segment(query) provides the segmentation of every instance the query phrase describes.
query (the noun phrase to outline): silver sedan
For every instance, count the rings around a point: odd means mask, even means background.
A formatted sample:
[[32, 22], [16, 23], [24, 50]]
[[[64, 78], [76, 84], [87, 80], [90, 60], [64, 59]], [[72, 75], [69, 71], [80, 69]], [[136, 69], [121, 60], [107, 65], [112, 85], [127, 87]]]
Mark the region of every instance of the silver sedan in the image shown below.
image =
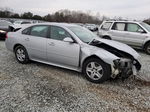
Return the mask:
[[8, 32], [6, 40], [6, 46], [9, 50], [14, 52], [17, 60], [21, 63], [24, 64], [29, 62], [29, 60], [32, 60], [52, 65], [69, 69], [77, 71], [82, 72], [89, 81], [96, 83], [100, 83], [105, 81], [110, 78], [114, 78], [118, 77], [126, 78], [133, 74], [134, 76], [140, 70], [141, 66], [139, 62], [139, 54], [134, 50], [130, 47], [124, 44], [110, 40], [101, 39], [87, 29], [77, 25], [60, 23], [40, 23], [42, 24], [27, 25], [23, 26], [15, 32]]

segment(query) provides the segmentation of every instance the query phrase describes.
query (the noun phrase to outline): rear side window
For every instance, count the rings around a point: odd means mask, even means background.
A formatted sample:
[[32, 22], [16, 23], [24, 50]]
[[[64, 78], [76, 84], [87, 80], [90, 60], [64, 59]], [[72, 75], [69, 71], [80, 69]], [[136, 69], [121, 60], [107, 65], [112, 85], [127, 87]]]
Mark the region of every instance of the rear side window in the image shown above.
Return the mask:
[[23, 30], [22, 33], [22, 34], [29, 35], [30, 33], [30, 29], [32, 28], [27, 28]]
[[105, 30], [109, 30], [110, 26], [111, 28], [112, 22], [106, 22], [102, 25], [101, 29]]
[[30, 35], [35, 36], [42, 37], [46, 37], [47, 35], [48, 30], [48, 26], [42, 25], [40, 26], [34, 26], [31, 28]]
[[125, 31], [125, 28], [126, 24], [124, 23], [114, 23], [113, 27], [112, 28], [113, 30], [124, 31]]

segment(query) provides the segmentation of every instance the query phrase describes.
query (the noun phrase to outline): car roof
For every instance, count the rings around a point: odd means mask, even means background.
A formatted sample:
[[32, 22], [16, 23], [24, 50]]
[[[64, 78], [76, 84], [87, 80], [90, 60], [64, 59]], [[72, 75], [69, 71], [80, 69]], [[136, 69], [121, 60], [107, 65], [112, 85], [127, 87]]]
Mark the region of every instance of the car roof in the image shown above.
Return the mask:
[[69, 23], [63, 23], [51, 22], [47, 22], [45, 23], [39, 23], [36, 25], [41, 24], [53, 25], [60, 26], [70, 27], [73, 26], [78, 26], [80, 25]]
[[22, 28], [24, 28], [36, 25], [52, 25], [64, 27], [68, 27], [75, 26], [79, 26], [79, 25], [68, 23], [64, 23], [50, 22], [43, 22], [45, 23], [40, 23], [30, 24], [26, 24], [22, 25]]
[[114, 22], [127, 23], [140, 23], [142, 21], [128, 21], [122, 20], [124, 21], [118, 20], [119, 21], [115, 20], [117, 21], [113, 20], [115, 21], [103, 21], [106, 22]]

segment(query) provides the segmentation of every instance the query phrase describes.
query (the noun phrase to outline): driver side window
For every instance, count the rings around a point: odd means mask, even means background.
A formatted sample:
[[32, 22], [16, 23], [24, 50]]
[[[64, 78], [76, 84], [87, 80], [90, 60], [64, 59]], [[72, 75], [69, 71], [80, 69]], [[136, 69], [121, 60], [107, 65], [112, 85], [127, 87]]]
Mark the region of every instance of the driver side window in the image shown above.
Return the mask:
[[53, 39], [58, 40], [62, 40], [67, 37], [71, 37], [71, 36], [67, 31], [60, 27], [55, 26], [51, 26], [50, 38]]

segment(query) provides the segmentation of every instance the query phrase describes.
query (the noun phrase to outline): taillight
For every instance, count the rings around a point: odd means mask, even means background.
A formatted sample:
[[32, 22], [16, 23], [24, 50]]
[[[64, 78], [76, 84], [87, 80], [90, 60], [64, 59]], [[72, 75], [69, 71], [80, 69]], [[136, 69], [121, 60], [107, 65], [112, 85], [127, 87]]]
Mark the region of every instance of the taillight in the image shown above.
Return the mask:
[[6, 32], [5, 38], [8, 38], [8, 36]]

